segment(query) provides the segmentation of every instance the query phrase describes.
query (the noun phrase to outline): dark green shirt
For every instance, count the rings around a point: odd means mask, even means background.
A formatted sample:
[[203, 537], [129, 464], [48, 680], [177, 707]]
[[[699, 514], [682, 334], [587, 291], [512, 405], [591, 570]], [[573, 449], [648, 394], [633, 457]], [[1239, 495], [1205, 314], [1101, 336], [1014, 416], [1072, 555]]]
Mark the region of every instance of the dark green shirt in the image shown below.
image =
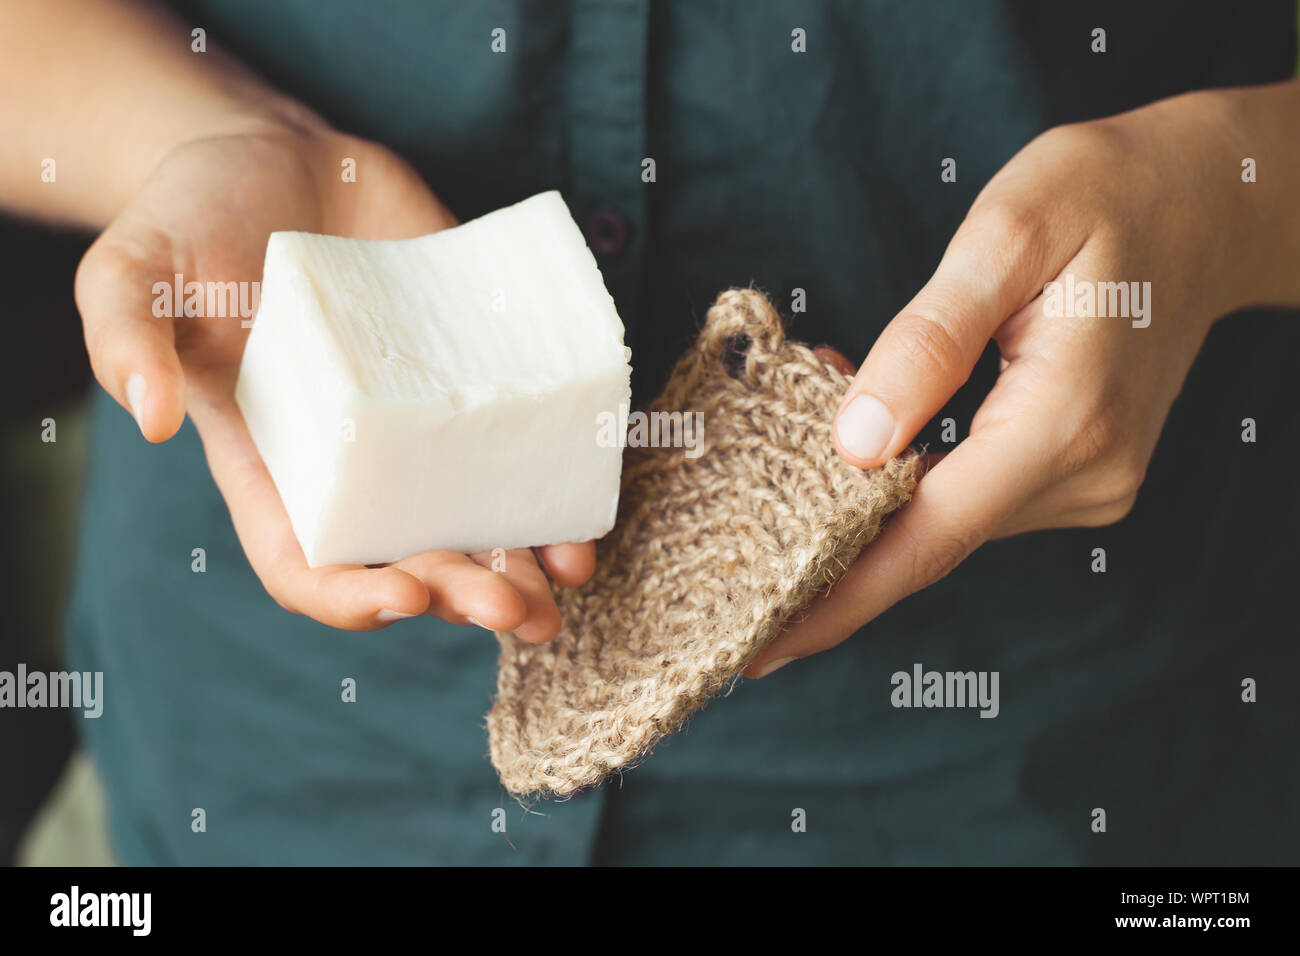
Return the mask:
[[[619, 784], [525, 812], [503, 793], [487, 760], [483, 718], [494, 690], [496, 643], [482, 632], [421, 618], [362, 636], [333, 630], [279, 610], [249, 571], [191, 426], [162, 448], [145, 445], [126, 414], [101, 396], [95, 404], [93, 466], [70, 640], [74, 667], [105, 671], [105, 715], [83, 724], [110, 793], [113, 840], [126, 863], [318, 863], [843, 862], [898, 863], [1246, 862], [1292, 858], [1297, 845], [1296, 698], [1279, 677], [1295, 673], [1296, 494], [1288, 456], [1299, 438], [1290, 373], [1300, 335], [1293, 316], [1238, 317], [1216, 328], [1171, 416], [1135, 513], [1118, 527], [1039, 534], [985, 546], [950, 577], [879, 618], [848, 643], [719, 699]], [[921, 287], [980, 187], [1031, 137], [1054, 125], [1116, 113], [1183, 90], [1284, 79], [1295, 67], [1295, 3], [1057, 4], [590, 0], [518, 2], [213, 0], [175, 4], [187, 19], [340, 127], [385, 142], [408, 157], [462, 220], [545, 189], [560, 188], [589, 237], [628, 329], [637, 398], [651, 398], [719, 289], [756, 282], [787, 312], [799, 288], [808, 308], [792, 317], [792, 335], [861, 358], [889, 318]], [[919, 663], [927, 669], [999, 671], [1000, 714], [892, 708], [890, 675]], [[953, 417], [962, 436], [997, 367], [987, 354], [975, 377], [919, 439], [943, 448], [938, 419]], [[1259, 704], [1240, 701], [1244, 677], [1260, 681]], [[1258, 419], [1259, 442], [1239, 440], [1244, 416]], [[1092, 53], [1092, 28], [1107, 29], [1107, 52]], [[1107, 810], [1108, 833], [1092, 833], [1093, 808]], [[206, 574], [190, 571], [193, 548], [206, 548]], [[191, 832], [193, 808], [206, 809], [207, 832]], [[1107, 572], [1090, 570], [1096, 547], [1107, 549]], [[957, 182], [941, 181], [943, 159], [956, 159]], [[343, 679], [356, 679], [357, 702], [341, 701]], [[493, 29], [505, 29], [506, 52], [492, 52]], [[495, 808], [505, 808], [506, 834], [493, 830]], [[643, 182], [643, 159], [655, 159], [655, 182]], [[806, 811], [806, 833], [791, 829], [795, 810]]]

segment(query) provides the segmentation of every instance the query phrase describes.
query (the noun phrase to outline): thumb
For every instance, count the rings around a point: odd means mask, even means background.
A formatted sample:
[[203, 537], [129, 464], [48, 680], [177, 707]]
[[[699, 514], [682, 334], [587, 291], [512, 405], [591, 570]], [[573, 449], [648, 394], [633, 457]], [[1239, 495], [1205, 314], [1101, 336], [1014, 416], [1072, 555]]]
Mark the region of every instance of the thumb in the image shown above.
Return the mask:
[[175, 349], [172, 319], [153, 315], [153, 277], [141, 261], [100, 240], [88, 251], [78, 268], [75, 283], [75, 298], [82, 317], [86, 346], [96, 379], [113, 398], [131, 413], [144, 437], [153, 443], [167, 440], [178, 431], [185, 417], [185, 376]]
[[1004, 320], [1038, 295], [1048, 255], [1038, 242], [1039, 230], [1026, 227], [1024, 219], [999, 212], [969, 216], [952, 240], [935, 274], [903, 311], [888, 324], [868, 354], [846, 394], [837, 413], [833, 443], [843, 459], [858, 467], [875, 467], [900, 453], [967, 380], [987, 343]]

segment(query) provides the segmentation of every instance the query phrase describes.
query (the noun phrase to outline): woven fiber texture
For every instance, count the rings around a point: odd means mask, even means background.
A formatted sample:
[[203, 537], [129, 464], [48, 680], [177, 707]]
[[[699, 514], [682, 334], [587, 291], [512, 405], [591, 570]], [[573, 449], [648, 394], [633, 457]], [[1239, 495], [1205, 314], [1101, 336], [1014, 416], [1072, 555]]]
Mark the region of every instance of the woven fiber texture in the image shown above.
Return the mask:
[[794, 615], [834, 582], [879, 530], [883, 519], [908, 500], [921, 473], [920, 459], [911, 453], [873, 471], [857, 470], [837, 457], [831, 443], [831, 421], [851, 378], [820, 360], [807, 346], [785, 341], [780, 318], [761, 292], [734, 288], [719, 296], [695, 345], [683, 356], [650, 412], [703, 412], [702, 453], [690, 458], [682, 447], [631, 447], [625, 451], [617, 526], [598, 545], [597, 567], [589, 583], [577, 589], [553, 589], [564, 619], [560, 636], [546, 645], [531, 645], [502, 633], [497, 698], [487, 720], [492, 760], [504, 786], [514, 794], [569, 795], [637, 762], [711, 698], [725, 690]]

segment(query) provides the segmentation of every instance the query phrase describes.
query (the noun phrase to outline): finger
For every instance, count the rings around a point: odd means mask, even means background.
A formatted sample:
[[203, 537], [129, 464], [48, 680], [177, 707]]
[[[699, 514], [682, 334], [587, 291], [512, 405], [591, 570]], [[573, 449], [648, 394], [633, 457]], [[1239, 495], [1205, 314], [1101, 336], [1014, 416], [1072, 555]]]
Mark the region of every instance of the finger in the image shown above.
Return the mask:
[[[332, 155], [325, 156], [315, 168], [317, 189], [321, 197], [321, 206], [326, 212], [325, 232], [367, 239], [402, 239], [416, 237], [459, 225], [456, 217], [424, 183], [416, 170], [400, 155], [388, 149], [366, 143], [363, 158], [356, 159], [356, 142], [346, 139], [333, 141]], [[344, 181], [339, 174], [340, 164], [349, 160], [354, 161], [357, 175], [373, 181], [397, 184], [402, 187], [382, 190], [358, 190], [355, 183]]]
[[527, 619], [527, 604], [505, 576], [494, 572], [463, 554], [445, 551], [430, 551], [396, 562], [394, 566], [412, 574], [424, 584], [429, 594], [427, 613], [456, 624], [470, 623], [491, 630], [509, 631], [521, 626]]
[[822, 361], [830, 365], [846, 375], [853, 376], [857, 369], [853, 362], [841, 352], [828, 346], [819, 346], [813, 349], [814, 354]]
[[151, 442], [161, 442], [173, 436], [183, 423], [185, 412], [185, 377], [174, 346], [172, 319], [153, 314], [153, 285], [160, 277], [151, 275], [142, 259], [123, 252], [108, 232], [84, 256], [76, 274], [73, 294], [82, 317], [85, 341], [94, 375], [104, 389], [132, 414], [144, 437]]
[[864, 361], [838, 410], [833, 442], [840, 455], [855, 466], [872, 468], [899, 454], [965, 382], [999, 324], [1034, 298], [1078, 246], [1068, 229], [1054, 230], [1038, 225], [1034, 216], [1007, 211], [1009, 206], [992, 206], [971, 214], [954, 237], [933, 277], [882, 333]]
[[[512, 630], [519, 639], [529, 643], [544, 643], [557, 636], [561, 628], [561, 615], [554, 601], [548, 580], [530, 549], [519, 549], [506, 552], [504, 564], [495, 565], [504, 569], [494, 574], [509, 583], [526, 604], [526, 614], [521, 622], [509, 628], [501, 627], [496, 630]], [[487, 567], [493, 562], [492, 552], [483, 552], [470, 557]]]
[[988, 428], [967, 438], [925, 475], [908, 505], [899, 511], [828, 594], [814, 602], [807, 611], [755, 659], [745, 672], [748, 677], [763, 677], [785, 663], [834, 646], [900, 600], [942, 578], [989, 537], [1026, 501], [1035, 496], [1048, 480], [1044, 464], [1031, 449], [1050, 438], [1050, 427], [1043, 423], [1029, 432], [1017, 427], [1013, 442], [1009, 427]]
[[378, 630], [396, 621], [422, 614], [429, 601], [429, 592], [416, 577], [394, 566], [373, 569], [359, 566], [337, 565], [318, 568], [308, 568], [299, 548], [297, 554], [302, 563], [269, 565], [260, 562], [253, 566], [269, 592], [287, 609], [333, 627], [346, 630], [365, 631]]
[[570, 543], [547, 546], [537, 548], [537, 555], [546, 571], [555, 582], [565, 587], [577, 587], [589, 580], [595, 569], [596, 545], [594, 541]]
[[351, 630], [372, 630], [425, 611], [431, 599], [425, 584], [399, 567], [369, 568], [339, 565], [312, 569], [308, 567], [281, 500], [232, 399], [212, 404], [192, 395], [191, 413], [202, 440], [209, 468], [229, 510], [239, 541], [252, 567], [271, 596], [284, 607], [331, 626]]

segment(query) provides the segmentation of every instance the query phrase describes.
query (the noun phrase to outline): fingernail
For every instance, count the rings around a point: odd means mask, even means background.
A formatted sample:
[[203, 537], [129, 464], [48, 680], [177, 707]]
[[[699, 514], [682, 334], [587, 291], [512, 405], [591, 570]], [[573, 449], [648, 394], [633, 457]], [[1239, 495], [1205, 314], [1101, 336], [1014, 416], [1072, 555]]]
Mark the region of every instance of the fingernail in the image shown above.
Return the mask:
[[488, 628], [480, 622], [475, 618], [471, 616], [467, 616], [466, 620], [471, 624], [484, 629], [491, 630], [491, 628]]
[[390, 623], [399, 620], [415, 616], [414, 614], [404, 613], [386, 608], [382, 608], [377, 614], [376, 619], [382, 623]]
[[126, 393], [129, 406], [138, 426], [143, 431], [144, 425], [142, 417], [147, 386], [146, 382], [142, 374], [135, 372], [130, 375], [126, 384]]
[[875, 397], [868, 395], [860, 395], [847, 405], [839, 416], [836, 425], [836, 433], [842, 448], [859, 459], [875, 460], [882, 456], [894, 434], [895, 423], [887, 407]]
[[782, 667], [797, 659], [794, 657], [778, 658], [765, 665], [755, 672], [754, 679], [761, 679], [771, 674]]

